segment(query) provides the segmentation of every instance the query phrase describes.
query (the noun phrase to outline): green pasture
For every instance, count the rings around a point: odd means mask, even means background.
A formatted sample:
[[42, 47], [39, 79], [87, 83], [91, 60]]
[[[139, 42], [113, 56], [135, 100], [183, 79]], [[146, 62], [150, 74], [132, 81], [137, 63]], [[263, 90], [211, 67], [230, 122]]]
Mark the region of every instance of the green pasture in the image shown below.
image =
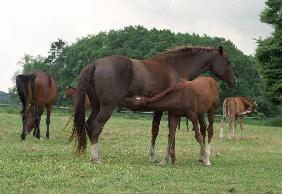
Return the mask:
[[[20, 131], [21, 121], [20, 116], [12, 111], [0, 111], [0, 193], [130, 193], [134, 192], [151, 193], [224, 193], [232, 192], [239, 193], [281, 193], [282, 189], [282, 128], [259, 125], [245, 125], [246, 138], [242, 141], [239, 137], [239, 130], [236, 131], [236, 139], [219, 141], [219, 124], [215, 123], [215, 132], [212, 144], [211, 167], [206, 167], [197, 161], [199, 148], [190, 129], [187, 133], [184, 121], [181, 126], [181, 130], [177, 131], [176, 142], [176, 166], [169, 163], [164, 166], [149, 162], [147, 151], [150, 140], [151, 119], [147, 116], [115, 113], [106, 125], [100, 138], [99, 147], [103, 164], [99, 165], [91, 163], [89, 159], [89, 146], [86, 154], [75, 158], [74, 151], [74, 142], [68, 143], [68, 138], [71, 132], [71, 126], [63, 129], [71, 114], [56, 111], [51, 118], [50, 140], [45, 140], [45, 114], [41, 123], [41, 133], [44, 139], [38, 140], [29, 134], [25, 141], [20, 141]], [[162, 158], [167, 139], [167, 120], [161, 122], [161, 128], [156, 147], [158, 161]]]

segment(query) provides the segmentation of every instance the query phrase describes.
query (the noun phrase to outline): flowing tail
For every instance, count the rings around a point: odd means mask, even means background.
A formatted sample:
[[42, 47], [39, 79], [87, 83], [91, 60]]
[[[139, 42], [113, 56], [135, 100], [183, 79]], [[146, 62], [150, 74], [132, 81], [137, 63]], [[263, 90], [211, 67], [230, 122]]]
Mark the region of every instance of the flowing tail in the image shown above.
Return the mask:
[[76, 133], [77, 139], [77, 154], [78, 154], [85, 151], [87, 143], [86, 135], [85, 120], [85, 98], [87, 90], [88, 89], [91, 78], [91, 76], [95, 69], [95, 64], [91, 64], [83, 68], [80, 74], [80, 77], [78, 83], [77, 89], [75, 94], [74, 107], [74, 120], [73, 133]]
[[36, 76], [33, 74], [21, 74], [16, 76], [16, 86], [19, 97], [22, 104], [22, 108], [21, 112], [22, 114], [25, 110], [26, 106], [26, 97], [27, 95], [29, 82], [31, 83], [32, 91], [32, 99], [34, 95], [34, 80]]

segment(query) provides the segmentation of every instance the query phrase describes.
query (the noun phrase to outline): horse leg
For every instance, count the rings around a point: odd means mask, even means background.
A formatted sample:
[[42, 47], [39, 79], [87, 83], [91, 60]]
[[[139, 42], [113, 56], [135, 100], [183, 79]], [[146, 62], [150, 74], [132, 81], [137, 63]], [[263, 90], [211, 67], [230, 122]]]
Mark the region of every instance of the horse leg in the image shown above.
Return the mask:
[[221, 120], [220, 129], [220, 133], [219, 137], [221, 140], [224, 136], [223, 132], [224, 128], [224, 126], [225, 118], [222, 118]]
[[92, 147], [90, 159], [92, 159], [90, 160], [97, 163], [101, 163], [98, 150], [98, 140], [99, 136], [101, 133], [105, 123], [109, 120], [115, 107], [115, 105], [102, 105], [100, 108], [100, 110], [95, 119], [89, 127], [89, 130], [92, 129], [91, 136], [91, 141]]
[[200, 153], [203, 153], [204, 157], [205, 158], [206, 158], [206, 154], [205, 149], [203, 137], [200, 132], [198, 124], [198, 120], [197, 115], [195, 112], [189, 111], [188, 112], [188, 116], [190, 119], [193, 125], [194, 130], [195, 134], [195, 137], [197, 141], [200, 145]]
[[[176, 159], [175, 152], [176, 154], [175, 149], [175, 139], [176, 133], [176, 129], [175, 127], [174, 135], [170, 151], [170, 155], [172, 160], [172, 163], [175, 164]], [[181, 118], [181, 117], [179, 117], [177, 122], [179, 125]]]
[[[169, 113], [168, 117], [169, 123], [169, 128], [168, 141], [167, 146], [165, 150], [165, 153], [163, 159], [160, 163], [162, 165], [163, 165], [169, 160], [169, 156], [173, 157], [173, 154], [171, 153], [171, 149], [174, 137], [175, 137], [175, 133], [179, 119], [180, 118]], [[175, 161], [175, 157], [173, 160]]]
[[228, 139], [230, 139], [234, 136], [234, 132], [235, 128], [234, 130], [235, 125], [234, 124], [235, 120], [235, 116], [233, 115], [231, 115], [229, 119], [229, 135]]
[[159, 111], [157, 111], [153, 113], [152, 129], [151, 132], [152, 136], [151, 137], [151, 144], [149, 150], [149, 160], [153, 162], [157, 161], [156, 160], [155, 155], [155, 142], [158, 135], [160, 122], [161, 120], [161, 118], [163, 114], [163, 112]]
[[210, 146], [213, 135], [213, 125], [214, 121], [215, 109], [212, 109], [208, 111], [208, 119], [209, 123], [208, 128], [208, 143], [206, 147], [206, 153], [207, 155], [205, 163], [207, 165], [211, 165], [209, 158], [210, 158], [210, 152], [211, 146]]
[[46, 138], [49, 139], [49, 131], [50, 121], [50, 117], [52, 110], [52, 106], [46, 106], [47, 112], [46, 124], [47, 128], [46, 133]]
[[25, 113], [23, 110], [22, 117], [22, 129], [21, 140], [25, 140], [25, 137], [27, 133], [27, 130], [26, 130], [24, 125], [25, 121]]
[[99, 112], [99, 108], [93, 108], [86, 122], [86, 131], [89, 138], [91, 141], [92, 135], [92, 131], [90, 127], [89, 127], [93, 122], [97, 116], [97, 115]]
[[[203, 137], [203, 142], [205, 146], [205, 142], [206, 132], [207, 126], [205, 121], [204, 114], [198, 114], [198, 118], [200, 126], [200, 130], [201, 134]], [[201, 148], [199, 155], [199, 161], [204, 162], [205, 160], [205, 158], [203, 157], [205, 157], [203, 152], [201, 152], [202, 150]]]
[[244, 137], [243, 124], [243, 115], [241, 115], [240, 118], [240, 123], [241, 135], [241, 139], [245, 138]]

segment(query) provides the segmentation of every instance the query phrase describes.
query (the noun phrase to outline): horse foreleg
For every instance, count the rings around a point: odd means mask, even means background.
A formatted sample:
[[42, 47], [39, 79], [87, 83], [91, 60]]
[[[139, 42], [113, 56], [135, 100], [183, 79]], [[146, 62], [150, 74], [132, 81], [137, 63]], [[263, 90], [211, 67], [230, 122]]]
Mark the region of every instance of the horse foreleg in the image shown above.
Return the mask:
[[89, 126], [89, 130], [93, 130], [91, 132], [91, 142], [92, 146], [91, 151], [91, 155], [90, 157], [91, 161], [98, 163], [101, 163], [98, 148], [98, 141], [99, 135], [100, 135], [105, 124], [109, 119], [110, 118], [115, 107], [115, 105], [104, 105], [100, 107], [100, 110], [92, 124]]
[[[173, 154], [171, 153], [171, 149], [173, 142], [174, 137], [175, 139], [175, 133], [179, 119], [179, 117], [177, 117], [171, 114], [169, 114], [168, 117], [169, 122], [169, 126], [168, 141], [167, 146], [165, 150], [165, 153], [163, 159], [160, 163], [162, 165], [163, 165], [169, 160], [169, 156], [173, 157]], [[175, 157], [173, 160], [175, 161]]]
[[155, 155], [155, 142], [158, 135], [160, 122], [161, 120], [161, 118], [163, 114], [163, 112], [157, 111], [153, 113], [153, 117], [151, 133], [152, 137], [151, 135], [151, 144], [149, 150], [149, 160], [153, 162], [157, 161], [156, 160]]

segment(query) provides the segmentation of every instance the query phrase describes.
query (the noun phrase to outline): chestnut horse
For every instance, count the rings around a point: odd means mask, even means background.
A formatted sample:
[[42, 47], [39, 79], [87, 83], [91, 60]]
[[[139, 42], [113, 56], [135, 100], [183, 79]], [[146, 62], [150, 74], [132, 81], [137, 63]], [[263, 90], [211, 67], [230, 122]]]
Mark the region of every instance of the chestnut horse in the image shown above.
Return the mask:
[[[65, 90], [65, 92], [63, 98], [63, 99], [67, 99], [68, 97], [72, 98], [73, 103], [74, 101], [75, 96], [76, 88], [74, 88], [70, 86], [68, 86]], [[86, 110], [90, 110], [91, 109], [91, 105], [89, 101], [88, 97], [86, 94], [85, 104], [85, 108]]]
[[224, 122], [227, 118], [229, 121], [229, 129], [230, 133], [228, 138], [230, 139], [235, 137], [235, 135], [236, 121], [238, 116], [240, 119], [241, 136], [242, 140], [244, 138], [243, 129], [243, 116], [246, 115], [252, 114], [255, 110], [256, 103], [252, 99], [245, 97], [239, 96], [237, 97], [233, 97], [225, 98], [224, 102], [223, 103], [223, 116], [221, 121], [221, 125], [220, 138], [223, 138], [223, 134]]
[[[197, 47], [178, 47], [164, 52], [145, 60], [138, 60], [120, 56], [109, 56], [97, 60], [92, 64], [87, 66], [82, 69], [78, 83], [77, 90], [77, 97], [74, 104], [74, 132], [76, 133], [78, 142], [77, 149], [77, 154], [85, 150], [87, 142], [86, 135], [87, 133], [92, 145], [91, 160], [99, 163], [100, 159], [98, 151], [98, 139], [104, 125], [110, 118], [115, 107], [123, 101], [127, 97], [132, 97], [136, 95], [149, 97], [154, 95], [179, 82], [182, 78], [190, 80], [198, 76], [205, 71], [210, 71], [231, 86], [235, 86], [236, 78], [229, 64], [229, 58], [224, 52], [222, 47], [217, 48]], [[87, 93], [93, 110], [85, 123], [85, 97]], [[154, 138], [157, 136], [153, 134]]]
[[21, 137], [23, 141], [27, 133], [34, 129], [33, 135], [40, 139], [40, 127], [39, 129], [41, 117], [44, 111], [44, 107], [46, 107], [47, 111], [46, 126], [47, 124], [46, 137], [49, 138], [49, 134], [50, 116], [52, 111], [52, 107], [56, 97], [57, 93], [57, 87], [55, 82], [53, 78], [44, 71], [33, 71], [26, 74], [17, 75], [16, 80], [16, 85], [19, 96], [22, 104], [22, 108], [21, 112], [22, 116], [22, 132]]
[[[207, 165], [211, 165], [209, 158], [210, 158], [210, 145], [213, 135], [213, 126], [215, 111], [218, 99], [218, 93], [216, 83], [214, 79], [210, 77], [199, 77], [192, 81], [184, 81], [177, 84], [150, 98], [142, 97], [127, 98], [122, 103], [125, 107], [135, 110], [151, 110], [168, 111], [168, 123], [169, 129], [168, 142], [165, 155], [161, 163], [163, 164], [171, 157], [173, 164], [175, 161], [175, 138], [176, 128], [181, 116], [186, 116], [191, 120], [195, 134], [196, 139], [200, 145], [200, 156], [199, 160], [203, 162]], [[208, 128], [208, 144], [205, 148], [206, 124], [202, 115], [208, 112], [208, 119], [209, 123]], [[199, 130], [198, 123], [201, 125]]]

